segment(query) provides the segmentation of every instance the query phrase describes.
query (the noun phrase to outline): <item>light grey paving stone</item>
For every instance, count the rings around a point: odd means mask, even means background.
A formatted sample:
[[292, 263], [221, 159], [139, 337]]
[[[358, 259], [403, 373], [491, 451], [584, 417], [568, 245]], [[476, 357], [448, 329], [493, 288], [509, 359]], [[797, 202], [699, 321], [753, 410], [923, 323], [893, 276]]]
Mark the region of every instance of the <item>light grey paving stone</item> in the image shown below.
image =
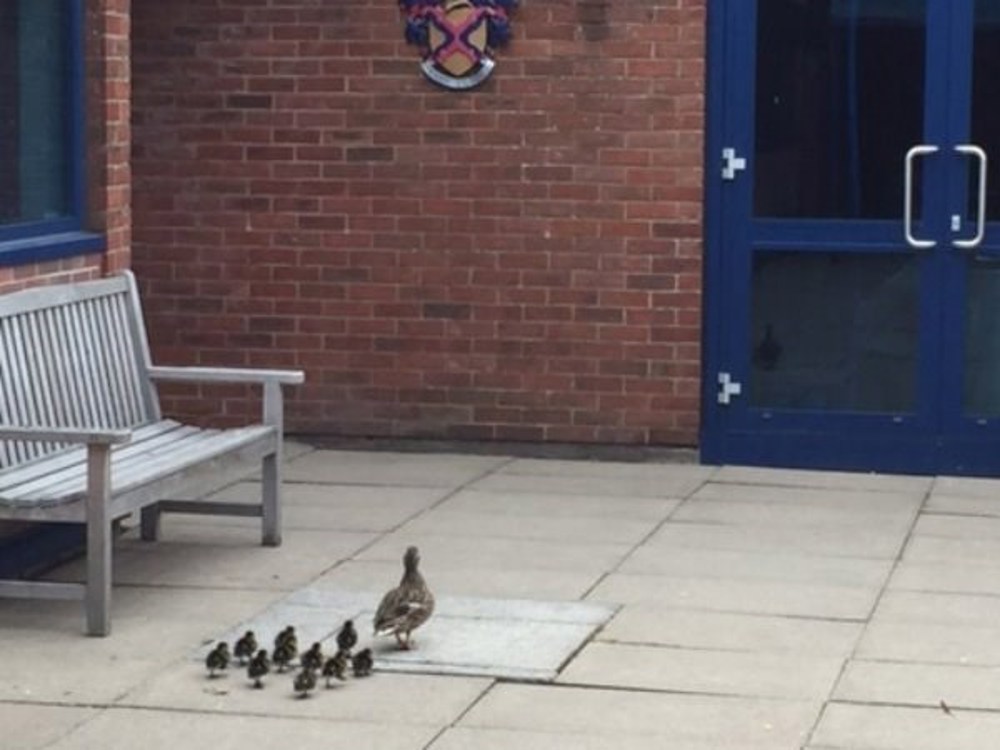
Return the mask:
[[0, 703], [0, 726], [2, 730], [2, 745], [5, 750], [42, 750], [99, 714], [99, 709], [76, 707], [37, 705], [17, 703]]
[[587, 597], [596, 601], [626, 603], [650, 603], [690, 609], [848, 620], [866, 620], [878, 596], [878, 589], [816, 584], [799, 584], [783, 582], [721, 579], [624, 574], [612, 574], [603, 580]]
[[[286, 530], [282, 547], [265, 547], [260, 544], [259, 533], [238, 527], [212, 526], [168, 519], [164, 522], [164, 533], [162, 541], [149, 543], [132, 538], [116, 540], [113, 562], [113, 579], [116, 584], [221, 588], [245, 588], [281, 591], [300, 587], [340, 561], [349, 558], [376, 537], [374, 533], [324, 531]], [[60, 569], [56, 576], [62, 580], [82, 580], [84, 563], [82, 559]]]
[[993, 564], [1000, 559], [1000, 539], [978, 538], [960, 538], [922, 535], [912, 537], [905, 550], [903, 559], [907, 562], [925, 563], [929, 562], [952, 563], [976, 563]]
[[[615, 606], [580, 602], [552, 602], [438, 597], [433, 618], [414, 635], [415, 650], [399, 651], [391, 638], [381, 639], [373, 645], [378, 670], [461, 675], [475, 675], [535, 680], [552, 680], [566, 661], [595, 630], [609, 620], [616, 610]], [[359, 648], [370, 640], [370, 629], [380, 592], [349, 592], [313, 585], [293, 593], [247, 621], [221, 634], [217, 640], [232, 642], [247, 629], [272, 637], [289, 623], [299, 632], [300, 650], [315, 642], [322, 642], [324, 651], [332, 654], [336, 649], [335, 634], [345, 619], [353, 619], [363, 638]], [[194, 657], [204, 659], [205, 649], [201, 649]]]
[[919, 519], [914, 529], [914, 535], [922, 536], [944, 537], [962, 539], [979, 539], [1000, 541], [1000, 518], [978, 516], [974, 517], [955, 515], [933, 514], [924, 514]]
[[421, 553], [421, 565], [425, 575], [432, 584], [438, 570], [466, 566], [505, 568], [510, 567], [544, 570], [562, 570], [599, 574], [614, 568], [631, 550], [633, 545], [619, 543], [542, 540], [414, 534], [401, 530], [384, 536], [353, 559], [363, 561], [395, 561], [399, 567], [403, 551], [411, 544], [419, 546]]
[[[468, 564], [459, 567], [436, 567], [433, 573], [434, 588], [457, 596], [511, 599], [578, 600], [595, 584], [602, 573], [593, 569], [586, 571], [539, 569], [525, 568], [514, 565], [500, 567]], [[399, 578], [399, 561], [346, 561], [316, 579], [318, 583], [347, 590], [370, 591], [386, 588]]]
[[626, 480], [632, 479], [695, 482], [704, 482], [717, 472], [717, 467], [688, 462], [662, 462], [658, 461], [638, 462], [573, 459], [566, 460], [552, 459], [518, 458], [504, 465], [497, 473], [542, 476], [580, 476]]
[[813, 748], [841, 748], [864, 750], [976, 750], [995, 746], [997, 736], [1000, 731], [1000, 715], [993, 713], [956, 711], [950, 716], [939, 708], [911, 708], [840, 704], [831, 704], [826, 708], [808, 747]]
[[863, 627], [860, 623], [813, 620], [797, 617], [783, 617], [683, 610], [656, 605], [633, 604], [624, 606], [599, 634], [599, 641], [656, 644], [688, 648], [775, 654], [794, 654], [845, 657], [851, 653]]
[[932, 499], [938, 495], [977, 498], [1000, 498], [1000, 480], [984, 478], [950, 477], [942, 476], [936, 478], [933, 488]]
[[732, 526], [716, 524], [676, 523], [668, 522], [651, 537], [647, 544], [655, 548], [681, 546], [709, 549], [755, 551], [763, 552], [777, 550], [793, 554], [892, 560], [896, 558], [905, 539], [905, 533], [900, 530], [895, 531], [878, 528], [854, 528], [847, 534], [843, 528], [820, 526]]
[[563, 475], [537, 474], [518, 474], [506, 472], [497, 472], [486, 476], [470, 485], [471, 489], [479, 491], [514, 493], [522, 492], [529, 493], [634, 497], [661, 498], [676, 498], [683, 497], [696, 489], [702, 482], [696, 477], [676, 475], [623, 477], [603, 476], [590, 476], [573, 473]]
[[0, 620], [2, 624], [4, 677], [0, 682], [0, 700], [25, 700], [72, 704], [109, 703], [150, 678], [171, 663], [188, 656], [194, 648], [232, 623], [266, 606], [275, 597], [267, 592], [116, 587], [113, 602], [112, 634], [107, 638], [83, 638], [83, 618], [79, 602], [42, 602], [26, 600], [1, 600]]
[[895, 569], [889, 581], [889, 588], [897, 590], [1000, 596], [1000, 560], [995, 564], [948, 563], [932, 562], [919, 563], [913, 562], [904, 562]]
[[868, 587], [881, 587], [892, 571], [893, 561], [872, 559], [795, 554], [780, 550], [737, 550], [703, 549], [687, 546], [670, 547], [662, 544], [644, 544], [629, 555], [617, 570], [623, 573], [631, 573], [720, 578], [727, 579], [748, 579]]
[[418, 487], [458, 487], [502, 466], [511, 459], [503, 457], [444, 454], [414, 454], [393, 452], [369, 451], [318, 450], [286, 463], [285, 481], [301, 482], [374, 485], [385, 486], [400, 485]]
[[665, 518], [677, 507], [680, 500], [662, 497], [633, 497], [530, 492], [489, 492], [466, 489], [453, 494], [441, 507], [451, 510], [482, 513], [493, 513], [515, 516], [543, 516], [547, 518], [616, 518], [635, 521], [659, 521]]
[[770, 700], [565, 687], [500, 684], [493, 689], [462, 718], [457, 728], [490, 728], [585, 737], [615, 741], [628, 736], [659, 737], [664, 747], [746, 748], [756, 750], [791, 750], [800, 746], [815, 719], [820, 704], [814, 702]]
[[559, 681], [567, 684], [757, 697], [823, 700], [828, 696], [843, 665], [843, 658], [839, 657], [754, 653], [601, 643], [591, 643], [586, 646], [561, 673]]
[[[338, 485], [286, 482], [283, 488], [284, 514], [283, 521], [285, 528], [325, 528], [349, 531], [388, 531], [430, 507], [448, 495], [450, 489], [399, 486], [387, 487], [360, 485]], [[260, 496], [260, 484], [255, 482], [240, 482], [213, 495], [208, 499], [235, 502], [252, 502]], [[259, 519], [248, 518], [204, 516], [200, 521], [260, 526]]]
[[815, 487], [788, 485], [737, 483], [717, 481], [712, 480], [700, 487], [690, 498], [694, 501], [714, 500], [755, 504], [769, 504], [779, 507], [810, 508], [859, 513], [863, 515], [902, 514], [915, 513], [921, 506], [926, 493], [923, 488], [904, 491], [881, 491], [877, 492], [861, 491], [834, 483], [829, 486]]
[[917, 493], [926, 492], [932, 485], [934, 479], [926, 477], [865, 473], [777, 469], [741, 466], [723, 466], [712, 477], [712, 482], [771, 485], [816, 488], [826, 488], [864, 492]]
[[990, 596], [925, 592], [901, 591], [892, 590], [887, 592], [880, 601], [875, 616], [876, 621], [904, 621], [914, 623], [938, 623], [956, 626], [990, 626], [1000, 623], [1000, 598]]
[[491, 684], [488, 679], [465, 677], [449, 677], [377, 672], [366, 678], [350, 678], [344, 682], [333, 681], [333, 687], [327, 688], [321, 683], [309, 698], [299, 700], [293, 692], [293, 672], [273, 673], [264, 678], [263, 689], [254, 689], [244, 672], [231, 669], [222, 677], [209, 680], [202, 666], [189, 660], [173, 666], [133, 691], [120, 701], [122, 706], [165, 709], [196, 715], [223, 713], [242, 717], [249, 716], [290, 717], [379, 724], [393, 727], [418, 726], [441, 728], [453, 722], [467, 710]]
[[916, 664], [864, 661], [854, 661], [848, 665], [835, 693], [835, 698], [849, 702], [884, 703], [938, 706], [942, 700], [951, 708], [975, 708], [987, 710], [1000, 710], [1000, 668], [993, 667]]
[[680, 741], [669, 735], [628, 733], [610, 734], [582, 734], [577, 732], [545, 733], [521, 729], [513, 730], [490, 728], [450, 728], [436, 740], [429, 750], [540, 750], [663, 750], [668, 747], [672, 750], [735, 750], [746, 746], [738, 742], [718, 744], [718, 740], [703, 741], [697, 738]]
[[949, 624], [919, 622], [904, 619], [893, 621], [875, 620], [865, 631], [859, 645], [857, 654], [860, 658], [963, 665], [1000, 666], [1000, 624], [993, 626], [964, 626]]
[[400, 534], [450, 535], [457, 537], [488, 537], [531, 540], [562, 540], [606, 542], [633, 545], [638, 543], [654, 529], [659, 520], [644, 521], [616, 518], [611, 505], [605, 517], [549, 517], [537, 514], [523, 515], [458, 511], [447, 508], [435, 509], [408, 523], [400, 530]]
[[975, 497], [934, 493], [929, 498], [924, 510], [929, 514], [935, 513], [974, 516], [993, 517], [1000, 517], [1000, 498], [992, 496], [988, 497]]
[[[284, 747], [319, 747], [332, 749], [355, 750], [359, 748], [378, 748], [382, 750], [422, 750], [434, 735], [435, 729], [426, 727], [367, 723], [314, 720], [273, 716], [190, 714], [169, 712], [117, 708], [109, 710], [51, 746], [52, 750], [89, 750], [96, 747], [105, 750], [175, 750], [179, 748], [211, 748], [215, 750], [245, 750], [249, 748]], [[300, 701], [289, 699], [286, 703], [320, 704], [318, 697]], [[272, 694], [271, 699], [281, 702]]]
[[821, 526], [827, 528], [838, 528], [847, 533], [872, 528], [904, 534], [908, 532], [916, 512], [915, 508], [911, 509], [873, 512], [850, 507], [829, 507], [766, 502], [713, 500], [689, 500], [670, 517], [672, 522], [712, 523], [746, 527], [800, 527]]

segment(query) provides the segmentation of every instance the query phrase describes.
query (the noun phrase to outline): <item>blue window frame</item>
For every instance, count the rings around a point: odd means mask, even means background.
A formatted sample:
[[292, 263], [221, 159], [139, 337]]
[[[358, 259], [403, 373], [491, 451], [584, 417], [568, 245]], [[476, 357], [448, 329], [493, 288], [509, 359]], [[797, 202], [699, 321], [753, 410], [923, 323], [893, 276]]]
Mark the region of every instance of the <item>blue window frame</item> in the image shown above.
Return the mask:
[[42, 261], [103, 249], [103, 238], [84, 230], [86, 195], [84, 116], [85, 85], [83, 35], [83, 0], [5, 0], [0, 3], [0, 266]]

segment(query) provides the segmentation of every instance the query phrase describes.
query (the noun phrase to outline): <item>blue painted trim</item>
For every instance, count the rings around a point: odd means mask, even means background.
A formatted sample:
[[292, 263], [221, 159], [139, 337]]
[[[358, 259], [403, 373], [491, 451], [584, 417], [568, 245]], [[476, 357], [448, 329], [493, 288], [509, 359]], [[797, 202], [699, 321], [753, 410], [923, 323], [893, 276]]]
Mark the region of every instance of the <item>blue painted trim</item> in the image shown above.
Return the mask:
[[6, 241], [0, 241], [0, 267], [50, 261], [85, 254], [103, 252], [106, 248], [105, 236], [83, 231], [71, 231], [54, 234], [49, 234]]

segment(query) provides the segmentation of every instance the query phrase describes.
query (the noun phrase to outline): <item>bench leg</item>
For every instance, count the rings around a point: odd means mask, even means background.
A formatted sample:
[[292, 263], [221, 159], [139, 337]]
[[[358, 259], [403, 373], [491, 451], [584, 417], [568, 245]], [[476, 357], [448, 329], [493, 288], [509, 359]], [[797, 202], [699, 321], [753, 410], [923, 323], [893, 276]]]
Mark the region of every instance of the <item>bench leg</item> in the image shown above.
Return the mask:
[[280, 546], [282, 540], [281, 535], [281, 506], [280, 502], [281, 482], [281, 460], [280, 451], [265, 457], [262, 462], [262, 543], [266, 546]]
[[110, 445], [92, 445], [88, 446], [87, 531], [86, 589], [84, 602], [87, 634], [93, 636], [107, 636], [110, 631], [111, 569], [112, 536], [109, 512], [110, 498]]
[[155, 504], [141, 509], [140, 514], [140, 533], [142, 541], [156, 541], [160, 538], [161, 514], [159, 504]]

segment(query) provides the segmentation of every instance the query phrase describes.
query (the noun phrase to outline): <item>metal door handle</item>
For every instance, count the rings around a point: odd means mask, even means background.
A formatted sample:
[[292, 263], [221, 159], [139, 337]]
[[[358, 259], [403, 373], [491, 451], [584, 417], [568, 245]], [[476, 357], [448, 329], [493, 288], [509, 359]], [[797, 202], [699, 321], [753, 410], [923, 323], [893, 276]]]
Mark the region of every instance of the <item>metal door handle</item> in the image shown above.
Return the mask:
[[981, 147], [971, 144], [955, 145], [955, 151], [962, 154], [973, 156], [979, 160], [980, 170], [978, 184], [977, 215], [977, 231], [975, 236], [966, 240], [954, 239], [952, 245], [957, 248], [966, 249], [976, 248], [982, 241], [985, 233], [986, 211], [987, 165], [987, 155]]
[[914, 248], [931, 248], [936, 246], [936, 240], [920, 239], [914, 236], [912, 230], [913, 172], [913, 163], [916, 157], [935, 153], [939, 150], [938, 146], [926, 144], [912, 146], [907, 152], [905, 158], [904, 183], [904, 232], [907, 243]]

